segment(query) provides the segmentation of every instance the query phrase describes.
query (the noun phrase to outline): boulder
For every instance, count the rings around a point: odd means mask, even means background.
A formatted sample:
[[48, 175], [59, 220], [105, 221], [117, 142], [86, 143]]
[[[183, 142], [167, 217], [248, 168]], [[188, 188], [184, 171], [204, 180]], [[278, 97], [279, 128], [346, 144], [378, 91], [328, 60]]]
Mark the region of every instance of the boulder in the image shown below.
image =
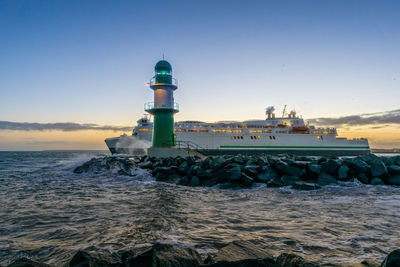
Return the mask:
[[161, 266], [170, 267], [195, 267], [203, 264], [198, 252], [190, 248], [177, 248], [170, 245], [164, 244], [156, 244], [151, 247], [146, 249], [139, 253], [134, 253], [134, 255], [127, 255], [123, 260], [123, 266], [152, 267], [157, 267]]
[[369, 183], [369, 179], [368, 175], [364, 172], [361, 172], [363, 173], [359, 173], [357, 176], [357, 179], [361, 182], [365, 184], [368, 184]]
[[302, 170], [296, 167], [291, 166], [285, 162], [281, 161], [276, 162], [275, 165], [274, 165], [277, 171], [283, 174], [294, 176], [299, 176], [302, 174]]
[[72, 267], [84, 267], [88, 266], [92, 267], [103, 266], [107, 267], [118, 266], [121, 264], [120, 259], [116, 254], [112, 255], [107, 253], [95, 254], [91, 252], [80, 250], [73, 257], [69, 262], [67, 266]]
[[377, 160], [373, 162], [373, 163], [370, 167], [370, 171], [372, 175], [372, 176], [379, 177], [385, 177], [389, 176], [388, 170], [387, 169], [384, 163], [380, 160]]
[[221, 248], [213, 258], [213, 264], [209, 265], [214, 267], [219, 266], [244, 266], [242, 267], [251, 266], [264, 266], [271, 267], [275, 266], [275, 261], [273, 257], [266, 251], [258, 247], [250, 241], [234, 241], [222, 248]]
[[336, 160], [330, 159], [323, 163], [322, 166], [325, 172], [329, 174], [336, 175], [338, 169], [341, 165], [341, 160]]
[[261, 173], [256, 176], [256, 181], [259, 182], [266, 183], [271, 180], [274, 179], [279, 179], [279, 178], [275, 171], [269, 168], [265, 172]]
[[241, 176], [241, 168], [239, 166], [235, 166], [231, 168], [227, 170], [226, 169], [226, 173], [229, 179], [233, 181], [235, 180], [239, 180], [239, 179]]
[[197, 176], [193, 176], [191, 179], [190, 184], [189, 182], [188, 186], [194, 186], [192, 187], [196, 186], [199, 186], [201, 181], [200, 180]]
[[392, 175], [400, 175], [400, 166], [394, 165], [390, 165], [388, 168], [389, 174]]
[[8, 265], [8, 267], [49, 267], [52, 265], [46, 265], [48, 264], [41, 263], [31, 260], [27, 258], [22, 258], [15, 260], [15, 261]]
[[321, 188], [318, 184], [312, 183], [302, 181], [298, 181], [292, 184], [292, 188], [298, 190], [313, 190]]
[[176, 174], [171, 174], [173, 175], [169, 175], [164, 181], [165, 182], [172, 183], [176, 183], [180, 181], [181, 177], [180, 175]]
[[311, 179], [317, 179], [317, 177], [321, 174], [322, 170], [322, 166], [316, 164], [312, 164], [308, 166], [307, 173]]
[[363, 160], [365, 162], [370, 165], [374, 163], [373, 162], [379, 159], [379, 157], [374, 154], [368, 154], [366, 155], [360, 156], [359, 158]]
[[389, 253], [382, 263], [381, 266], [382, 267], [400, 267], [400, 248]]
[[189, 163], [188, 165], [187, 161], [183, 161], [179, 166], [178, 168], [178, 172], [183, 175], [184, 175], [189, 167]]
[[212, 175], [212, 171], [211, 169], [205, 170], [204, 171], [203, 169], [199, 171], [197, 175], [197, 177], [201, 179], [201, 180], [205, 180], [209, 179], [213, 177]]
[[358, 173], [364, 173], [368, 170], [369, 166], [367, 163], [360, 159], [357, 158], [355, 159], [351, 162], [352, 166], [356, 171]]
[[381, 178], [377, 177], [373, 177], [371, 180], [370, 184], [373, 185], [383, 185], [385, 184], [382, 180]]
[[291, 185], [297, 181], [301, 180], [299, 179], [301, 178], [297, 176], [293, 176], [285, 175], [281, 177], [281, 182], [286, 186]]
[[245, 174], [251, 177], [255, 177], [258, 173], [258, 169], [261, 168], [257, 165], [245, 165], [242, 170]]
[[276, 260], [276, 267], [316, 267], [320, 265], [308, 262], [303, 258], [297, 255], [292, 254], [282, 253]]
[[141, 162], [137, 164], [137, 166], [143, 169], [152, 169], [153, 165], [151, 161], [143, 161], [145, 162]]
[[325, 173], [321, 173], [318, 177], [318, 184], [323, 185], [333, 184], [337, 183], [337, 181], [334, 177], [330, 175]]
[[242, 173], [241, 178], [240, 176], [239, 182], [246, 187], [251, 187], [254, 182], [254, 179], [253, 178], [249, 176], [244, 173]]
[[390, 177], [386, 179], [387, 184], [392, 185], [400, 186], [400, 175], [395, 175], [397, 176], [390, 176]]
[[210, 161], [209, 165], [210, 165], [209, 167], [214, 170], [217, 170], [221, 168], [225, 162], [225, 159], [222, 157], [214, 157], [216, 158], [212, 158], [214, 159]]
[[171, 174], [175, 174], [175, 172], [174, 168], [170, 167], [158, 167], [154, 169], [154, 174], [160, 173], [166, 176], [173, 175]]
[[291, 165], [298, 168], [303, 169], [307, 168], [310, 164], [310, 162], [308, 161], [297, 160], [292, 162], [291, 162], [290, 166]]
[[177, 184], [180, 185], [187, 186], [189, 183], [190, 182], [188, 177], [185, 176], [183, 177], [179, 180]]
[[348, 166], [344, 165], [343, 165], [338, 168], [338, 179], [341, 180], [346, 180], [348, 177], [348, 173], [350, 169]]
[[223, 169], [219, 169], [219, 170], [214, 171], [212, 175], [213, 175], [214, 178], [216, 178], [218, 183], [224, 183], [229, 180], [229, 178], [227, 170]]
[[217, 178], [210, 178], [212, 179], [208, 179], [201, 182], [202, 185], [207, 187], [211, 187], [217, 184], [218, 184]]
[[268, 183], [267, 181], [267, 187], [279, 187], [283, 186], [283, 185], [282, 181], [278, 180], [280, 179], [275, 178], [271, 179]]

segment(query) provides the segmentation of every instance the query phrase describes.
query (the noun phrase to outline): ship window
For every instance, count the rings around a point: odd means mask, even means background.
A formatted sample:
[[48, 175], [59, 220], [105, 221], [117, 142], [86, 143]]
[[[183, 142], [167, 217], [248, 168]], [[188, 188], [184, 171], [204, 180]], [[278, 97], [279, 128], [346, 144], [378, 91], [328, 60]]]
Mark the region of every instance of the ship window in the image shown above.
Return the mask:
[[251, 136], [251, 139], [253, 139], [253, 136]]
[[236, 136], [233, 136], [234, 139], [236, 139]]
[[269, 139], [272, 139], [272, 136], [269, 136]]
[[241, 139], [243, 139], [243, 136], [241, 136]]
[[317, 139], [320, 140], [322, 138], [319, 136], [317, 136]]
[[257, 136], [257, 139], [260, 140], [260, 136]]
[[276, 139], [274, 135], [273, 137], [274, 141]]

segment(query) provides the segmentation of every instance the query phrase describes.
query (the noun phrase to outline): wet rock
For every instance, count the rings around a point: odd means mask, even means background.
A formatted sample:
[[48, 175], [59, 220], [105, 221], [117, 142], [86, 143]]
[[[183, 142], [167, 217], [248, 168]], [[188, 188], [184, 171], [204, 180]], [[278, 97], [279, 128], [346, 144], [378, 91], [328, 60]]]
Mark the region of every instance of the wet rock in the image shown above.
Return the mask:
[[118, 255], [104, 254], [106, 253], [99, 254], [95, 254], [91, 252], [83, 251], [81, 250], [76, 253], [70, 261], [67, 266], [72, 267], [84, 267], [88, 266], [92, 267], [103, 266], [107, 267], [118, 266], [121, 264], [119, 257], [116, 256]]
[[228, 173], [227, 170], [223, 169], [219, 169], [219, 170], [214, 171], [212, 175], [215, 179], [216, 178], [218, 183], [224, 183], [228, 181], [229, 179]]
[[400, 175], [400, 166], [394, 165], [390, 165], [388, 169], [390, 175], [394, 176], [396, 175]]
[[357, 158], [355, 159], [351, 162], [352, 166], [356, 171], [358, 173], [364, 173], [368, 170], [369, 166], [367, 163], [360, 159]]
[[190, 182], [188, 177], [185, 176], [183, 177], [179, 180], [177, 184], [180, 185], [182, 185], [187, 186], [189, 183]]
[[46, 265], [48, 264], [41, 263], [31, 260], [27, 258], [22, 258], [15, 260], [15, 261], [8, 265], [8, 267], [49, 267], [52, 265]]
[[297, 160], [292, 162], [291, 161], [291, 165], [298, 168], [303, 169], [307, 168], [310, 164], [310, 162], [308, 161]]
[[322, 166], [325, 172], [332, 175], [336, 175], [338, 169], [341, 165], [342, 162], [339, 160], [333, 160], [331, 159], [324, 162]]
[[269, 168], [265, 172], [261, 173], [256, 176], [256, 181], [259, 182], [266, 183], [273, 179], [279, 179], [279, 177], [274, 170], [273, 170]]
[[171, 174], [173, 175], [169, 175], [164, 181], [165, 182], [172, 183], [176, 183], [180, 181], [181, 177], [180, 175], [176, 174]]
[[314, 164], [311, 164], [308, 169], [307, 172], [307, 173], [310, 177], [312, 179], [317, 179], [320, 174], [321, 174], [322, 170], [322, 166]]
[[338, 179], [341, 180], [346, 180], [348, 177], [348, 173], [350, 169], [348, 166], [344, 165], [343, 165], [338, 168]]
[[209, 179], [204, 181], [203, 180], [201, 184], [207, 187], [211, 187], [217, 184], [218, 184], [217, 178], [213, 178]]
[[197, 176], [193, 176], [191, 179], [190, 184], [189, 182], [188, 186], [199, 186], [201, 181], [200, 180]]
[[203, 263], [198, 253], [194, 250], [190, 248], [177, 248], [170, 245], [162, 244], [156, 244], [149, 248], [148, 248], [140, 253], [135, 253], [134, 255], [125, 257], [124, 262], [123, 261], [124, 266], [151, 267], [159, 267], [163, 266], [168, 267], [195, 267], [201, 265]]
[[197, 177], [201, 179], [201, 180], [205, 180], [209, 179], [213, 177], [212, 174], [212, 170], [210, 169], [208, 170], [200, 170], [197, 175]]
[[244, 173], [242, 173], [241, 178], [240, 176], [239, 182], [246, 187], [251, 187], [254, 182], [254, 179], [253, 178], [249, 176]]
[[285, 175], [281, 177], [281, 182], [286, 186], [291, 185], [297, 181], [301, 180], [300, 179], [300, 177], [296, 176]]
[[365, 184], [368, 184], [369, 182], [369, 178], [367, 174], [363, 172], [361, 174], [360, 172], [357, 176], [357, 179], [361, 182]]
[[337, 183], [337, 181], [334, 177], [330, 175], [325, 173], [321, 173], [318, 177], [318, 184], [322, 185], [326, 185], [333, 184]]
[[174, 174], [175, 174], [175, 172], [174, 168], [170, 167], [158, 167], [154, 169], [154, 172], [155, 174], [160, 173], [166, 176], [168, 176]]
[[141, 162], [137, 164], [137, 166], [143, 169], [150, 169], [154, 166], [153, 165], [151, 161], [143, 161], [145, 162]]
[[380, 160], [376, 160], [370, 167], [370, 171], [372, 175], [372, 176], [379, 177], [385, 177], [389, 176], [388, 170], [387, 169], [384, 163]]
[[239, 166], [235, 166], [230, 169], [226, 170], [226, 173], [229, 179], [233, 181], [236, 180], [238, 180], [241, 176], [241, 168]]
[[181, 163], [178, 168], [178, 172], [183, 175], [183, 173], [184, 175], [189, 167], [189, 163], [188, 165], [187, 161], [185, 161]]
[[382, 261], [381, 267], [400, 267], [400, 248], [389, 253], [383, 262]]
[[298, 181], [294, 183], [293, 182], [292, 187], [293, 189], [302, 190], [313, 190], [321, 188], [318, 184], [312, 183], [302, 181]]
[[226, 160], [222, 157], [217, 157], [215, 158], [214, 158], [210, 161], [209, 166], [211, 169], [216, 170], [220, 168], [224, 165], [225, 161]]
[[297, 255], [292, 254], [282, 253], [276, 260], [276, 267], [316, 267], [320, 265], [308, 262], [303, 258]]
[[275, 261], [273, 257], [266, 251], [258, 247], [250, 241], [235, 241], [222, 248], [221, 248], [213, 258], [214, 263], [208, 266], [216, 267], [219, 266], [239, 266], [246, 267], [255, 266], [253, 267], [262, 266], [271, 267], [275, 266]]
[[385, 184], [382, 180], [381, 178], [377, 177], [373, 177], [371, 180], [370, 184], [373, 185], [383, 185]]
[[279, 179], [273, 178], [275, 179], [271, 179], [268, 183], [267, 181], [267, 187], [279, 187], [283, 186], [282, 180], [281, 182]]
[[255, 177], [258, 173], [259, 166], [257, 165], [245, 165], [243, 168], [243, 172], [247, 175], [253, 177]]
[[387, 183], [387, 184], [392, 185], [400, 186], [400, 175], [395, 175], [397, 176], [390, 176], [390, 177], [386, 179]]
[[281, 161], [278, 161], [274, 166], [280, 173], [292, 176], [300, 176], [302, 173], [301, 169], [289, 165], [285, 162]]

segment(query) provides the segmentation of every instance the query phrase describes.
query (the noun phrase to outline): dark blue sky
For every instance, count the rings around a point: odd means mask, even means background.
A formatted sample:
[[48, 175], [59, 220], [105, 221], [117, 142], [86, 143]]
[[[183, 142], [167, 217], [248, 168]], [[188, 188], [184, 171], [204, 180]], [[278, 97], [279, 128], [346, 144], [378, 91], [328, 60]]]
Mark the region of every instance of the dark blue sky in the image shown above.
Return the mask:
[[152, 91], [143, 84], [152, 77], [154, 64], [164, 55], [172, 64], [180, 86], [174, 99], [181, 104], [181, 112], [177, 115], [177, 119], [223, 120], [263, 118], [264, 108], [269, 105], [281, 107], [285, 104], [300, 111], [305, 117], [338, 116], [395, 109], [399, 107], [400, 89], [400, 1], [183, 1], [24, 1], [10, 0], [0, 2], [0, 120], [40, 122], [71, 121], [75, 122], [130, 125], [143, 113], [143, 102], [152, 101]]

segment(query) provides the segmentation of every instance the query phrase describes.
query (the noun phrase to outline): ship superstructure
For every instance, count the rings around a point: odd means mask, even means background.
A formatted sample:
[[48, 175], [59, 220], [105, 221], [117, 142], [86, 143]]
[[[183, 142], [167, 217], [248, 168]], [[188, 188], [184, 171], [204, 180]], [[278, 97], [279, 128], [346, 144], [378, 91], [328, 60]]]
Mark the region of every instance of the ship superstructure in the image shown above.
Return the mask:
[[[339, 138], [335, 128], [322, 128], [307, 124], [293, 110], [288, 114], [283, 113], [281, 117], [276, 117], [273, 108], [269, 107], [266, 112], [267, 118], [264, 120], [256, 120], [240, 122], [225, 122], [209, 123], [197, 121], [184, 121], [175, 123], [175, 129], [176, 143], [178, 147], [187, 147], [196, 150], [205, 155], [228, 154], [257, 154], [255, 153], [275, 154], [286, 153], [308, 155], [325, 155], [329, 154], [340, 155], [351, 155], [368, 154], [370, 151], [368, 140], [363, 138], [355, 139]], [[112, 153], [127, 153], [131, 151], [123, 146], [117, 144], [121, 138], [130, 139], [133, 146], [137, 140], [152, 141], [152, 136], [153, 124], [148, 116], [145, 116], [138, 121], [137, 126], [133, 128], [132, 136], [125, 136], [106, 139], [106, 143]]]

